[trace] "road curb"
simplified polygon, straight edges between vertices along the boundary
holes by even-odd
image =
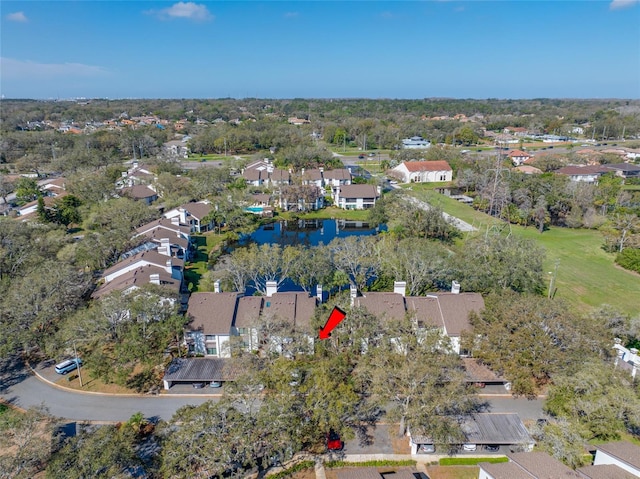
[[[56,383],[46,378],[35,369],[31,365],[28,361],[24,362],[29,369],[39,380],[48,384],[60,390],[79,394],[99,396],[112,397],[135,398],[171,398],[175,397],[192,398],[200,398],[204,397],[217,398],[223,397],[221,393],[213,394],[163,394],[151,395],[132,393],[109,393],[94,391],[87,391],[66,387]]]

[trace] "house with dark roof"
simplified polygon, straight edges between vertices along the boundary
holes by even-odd
[[[407,161],[403,162],[391,170],[391,175],[397,178],[403,183],[420,182],[448,182],[452,181],[452,169],[447,161],[439,160],[433,161]]]
[[[570,180],[576,182],[597,183],[600,177],[604,174],[612,171],[602,166],[596,165],[569,165],[554,171],[554,173],[568,176]]]
[[[334,200],[335,205],[343,209],[367,209],[372,208],[380,197],[380,191],[375,185],[367,184],[357,184],[353,185],[346,185],[337,187]]]
[[[133,255],[117,263],[104,271],[102,278],[106,284],[121,276],[140,267],[149,265],[161,268],[173,278],[182,282],[182,272],[184,265],[184,261],[152,250],[150,251],[143,251]]]
[[[636,178],[640,177],[640,165],[636,165],[629,163],[620,163],[618,164],[610,164],[602,165],[606,168],[614,172],[616,175],[626,179],[631,178]]]
[[[116,277],[112,280],[101,284],[92,294],[92,299],[99,299],[115,291],[121,291],[125,293],[129,293],[146,285],[150,284],[160,286],[169,290],[178,295],[181,293],[181,283],[180,279],[174,277],[165,269],[155,265],[148,264],[128,271]]]
[[[175,216],[169,219],[164,217],[141,226],[137,228],[135,237],[143,235],[146,236],[151,235],[166,236],[164,235],[180,237],[189,240],[190,238],[191,226],[184,224],[180,224],[180,216]]]
[[[148,205],[157,200],[158,196],[157,192],[145,185],[135,185],[123,188],[121,191],[122,195],[130,198],[136,201],[141,201]]]
[[[600,464],[602,465],[594,465],[578,468],[577,471],[583,479],[634,479],[639,476],[634,475],[615,465]]]

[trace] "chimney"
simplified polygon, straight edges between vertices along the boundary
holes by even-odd
[[[275,281],[267,281],[266,284],[266,295],[267,297],[271,297],[274,293],[277,293],[277,282]]]
[[[214,283],[214,293],[220,293],[220,280],[215,280]]]
[[[133,167],[134,168],[138,168],[139,165],[137,161],[135,161],[132,163]]]
[[[183,224],[187,224],[187,213],[185,209],[183,208],[179,208],[179,218],[181,223]]]
[[[319,304],[323,302],[323,289],[321,284],[318,284],[316,290],[316,296],[318,300]]]
[[[319,170],[322,174],[324,171],[324,167],[319,167]]]
[[[121,176],[122,178],[126,178],[127,176],[127,172],[123,172],[125,171],[121,172]]]
[[[172,263],[171,259],[168,259],[165,264],[165,270],[170,274],[172,274]]]
[[[171,218],[171,224],[174,225],[178,226],[180,223],[180,218],[176,216]]]
[[[157,252],[162,255],[165,256],[170,256],[170,251],[168,247],[164,245],[162,245],[157,248]]]
[[[394,293],[399,294],[405,297],[406,293],[406,281],[394,281]]]
[[[455,294],[459,294],[460,292],[460,283],[456,282],[458,281],[453,280],[452,282],[451,293]]]
[[[150,274],[150,284],[159,285],[160,285],[160,275],[158,274]]]
[[[357,288],[355,285],[351,284],[350,287],[350,292],[351,306],[354,306],[356,297],[357,297]]]

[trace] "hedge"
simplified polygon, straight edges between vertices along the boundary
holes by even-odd
[[[415,466],[418,462],[414,460],[371,460],[373,461],[357,462],[333,461],[329,461],[324,464],[326,468],[336,468],[356,466],[361,467],[375,467],[398,466]]]
[[[487,457],[479,458],[475,457],[461,458],[444,458],[440,459],[439,463],[441,466],[456,465],[476,465],[481,462],[496,463],[502,463],[510,461],[508,458],[503,456],[504,457]]]
[[[277,473],[269,475],[269,479],[281,479],[289,476],[297,472],[302,471],[308,469],[314,468],[315,464],[314,461],[302,461],[287,469],[281,471]]]

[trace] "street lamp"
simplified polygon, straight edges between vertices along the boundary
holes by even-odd
[[[74,349],[75,359],[77,366],[79,382],[81,387],[83,387],[83,384],[81,374],[81,363],[80,363],[78,358],[77,351],[75,343],[75,340],[72,340]]]

